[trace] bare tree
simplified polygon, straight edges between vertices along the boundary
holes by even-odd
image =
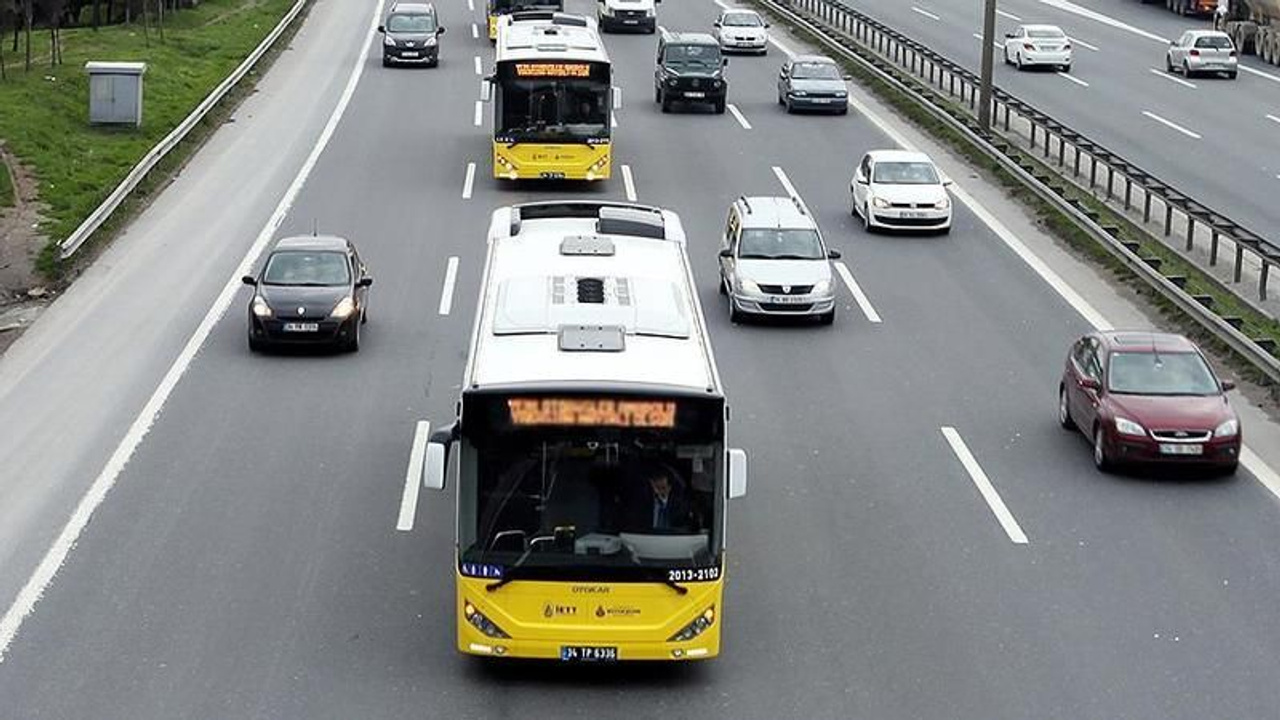
[[[32,51],[31,38],[34,10],[34,0],[25,0],[24,17],[25,53],[25,69],[28,73],[31,68]]]

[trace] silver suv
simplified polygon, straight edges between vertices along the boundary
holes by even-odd
[[[737,323],[746,314],[782,316],[816,316],[824,324],[831,324],[835,317],[835,288],[830,260],[841,257],[839,251],[827,248],[814,221],[801,201],[790,197],[740,197],[730,207],[719,254],[720,270],[720,292],[728,296],[730,320]]]

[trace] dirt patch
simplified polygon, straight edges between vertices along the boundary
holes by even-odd
[[[41,208],[37,198],[37,182],[28,170],[0,143],[0,172],[9,173],[14,189],[15,201],[14,206],[0,210],[0,315],[16,306],[44,305],[52,298],[53,292],[35,271],[35,259],[47,241],[40,232]],[[9,323],[0,323],[0,354],[20,335],[21,328]]]

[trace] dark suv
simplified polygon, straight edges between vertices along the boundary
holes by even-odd
[[[438,36],[443,35],[446,29],[438,24],[436,10],[431,3],[411,3],[397,2],[392,4],[384,25],[379,26],[378,31],[384,35],[382,62],[385,67],[397,62],[425,64],[434,68],[439,62]]]
[[[659,39],[655,73],[655,101],[661,105],[662,112],[670,112],[672,104],[678,102],[712,104],[716,113],[724,113],[726,107],[727,87],[723,69],[729,61],[722,57],[719,42],[708,33],[675,32],[663,30]]]

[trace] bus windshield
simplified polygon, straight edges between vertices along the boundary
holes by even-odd
[[[571,63],[537,66],[549,68],[542,77],[526,65],[516,65],[527,73],[523,77],[514,73],[507,75],[500,73],[496,135],[507,142],[582,142],[609,137],[610,84],[606,65],[603,73],[594,68],[581,77],[555,77],[551,72],[570,69]]]
[[[657,406],[672,408],[687,401],[635,399],[638,410],[619,410],[617,400],[543,398],[510,408],[504,420],[500,403],[468,416],[463,428],[472,462],[464,464],[460,503],[460,542],[463,562],[502,566],[508,575],[551,578],[566,577],[653,579],[674,568],[708,567],[718,562],[720,537],[717,519],[722,498],[723,446],[716,436],[722,432],[715,403],[696,404],[668,413]],[[572,426],[561,425],[565,417],[549,403],[570,403],[577,407]],[[486,416],[478,432],[472,421],[476,414]],[[463,414],[478,408],[473,402]]]
[[[549,0],[490,0],[489,4],[492,14],[498,14],[529,10],[546,10],[563,11],[563,1]]]

